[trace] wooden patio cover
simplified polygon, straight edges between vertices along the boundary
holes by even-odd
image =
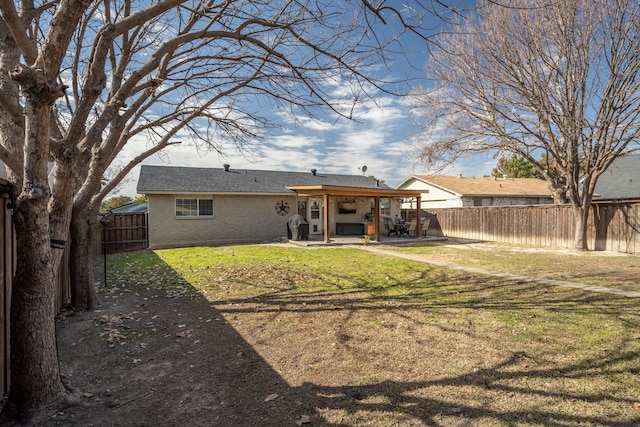
[[[374,241],[380,241],[380,198],[416,198],[416,210],[418,214],[421,209],[421,193],[427,192],[427,190],[398,190],[386,188],[370,188],[318,185],[313,185],[309,186],[292,186],[287,188],[304,197],[318,197],[322,196],[323,200],[324,214],[323,218],[324,226],[324,242],[330,243],[330,220],[329,201],[331,197],[366,197],[375,199],[375,224]],[[421,236],[421,224],[418,220],[416,227],[416,236]],[[419,213],[416,218],[420,217]]]

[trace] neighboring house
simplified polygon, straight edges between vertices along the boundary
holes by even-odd
[[[617,158],[607,170],[599,178],[596,184],[593,200],[595,202],[611,201],[615,202],[632,201],[636,201],[640,200],[640,155],[625,155]]]
[[[294,172],[234,169],[226,165],[224,169],[158,166],[142,165],[137,188],[138,193],[146,195],[148,202],[149,247],[186,246],[200,244],[262,241],[279,239],[287,236],[287,220],[294,214],[301,214],[309,224],[309,234],[325,234],[327,242],[330,234],[364,234],[366,222],[378,204],[383,214],[400,215],[400,199],[412,193],[399,192],[362,175],[344,175],[324,174],[312,169],[310,173]]]
[[[478,206],[497,206],[520,205],[547,204],[554,202],[546,181],[538,179],[520,178],[480,178],[459,176],[412,175],[396,187],[396,189],[429,191],[422,194],[421,209]],[[404,199],[403,204],[403,209],[415,209],[415,201]]]

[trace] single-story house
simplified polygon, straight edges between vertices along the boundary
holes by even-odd
[[[640,155],[627,155],[616,158],[609,168],[600,176],[596,184],[593,200],[595,202],[600,202],[611,201],[615,202],[636,201],[640,200]]]
[[[363,235],[368,233],[370,221],[379,221],[374,212],[394,216],[400,214],[401,200],[408,197],[420,198],[420,192],[395,190],[365,176],[325,174],[313,169],[308,173],[297,172],[233,169],[227,164],[222,168],[203,168],[142,165],[136,191],[147,196],[148,210],[149,244],[150,248],[218,243],[249,242],[281,239],[287,236],[287,222],[293,214],[301,215],[308,224],[310,234],[324,235],[324,240],[329,243],[331,234],[344,234]],[[374,240],[379,240],[380,224],[373,229]]]
[[[552,204],[553,200],[547,182],[540,179],[518,178],[483,178],[467,177],[460,175],[454,176],[422,175],[412,175],[399,184],[395,189],[404,190],[417,190],[424,191],[421,196],[421,209],[478,206],[498,206],[544,204]],[[404,199],[402,209],[414,209],[415,202],[410,199]]]

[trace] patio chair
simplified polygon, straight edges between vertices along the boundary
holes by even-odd
[[[383,217],[384,223],[384,225],[387,230],[387,237],[391,236],[391,234],[396,234],[394,235],[399,236],[399,232],[397,226],[391,217]]]
[[[417,223],[417,219],[412,219],[407,230],[409,237],[416,237],[416,231]]]
[[[426,233],[429,227],[431,220],[432,219],[427,218],[423,220],[421,228],[422,233],[423,237],[426,237],[427,234]]]

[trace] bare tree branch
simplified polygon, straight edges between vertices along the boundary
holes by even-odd
[[[521,0],[506,8],[490,3],[481,3],[477,17],[460,23],[460,31],[441,35],[438,45],[444,48],[433,51],[427,74],[438,85],[421,91],[418,97],[428,135],[418,146],[420,158],[428,162],[442,160],[450,162],[466,154],[483,151],[518,154],[534,164],[549,183],[556,200],[569,200],[573,206],[576,219],[576,247],[584,246],[584,225],[597,179],[617,156],[637,150],[640,139],[640,33],[638,22],[640,7],[635,1],[579,1],[557,0],[552,3],[535,0]]]
[[[15,3],[11,0],[0,0],[0,10],[2,13],[2,18],[9,29],[18,46],[19,46],[26,61],[30,64],[36,61],[38,54],[36,47],[32,39],[30,39],[24,26],[21,18],[15,8]]]

